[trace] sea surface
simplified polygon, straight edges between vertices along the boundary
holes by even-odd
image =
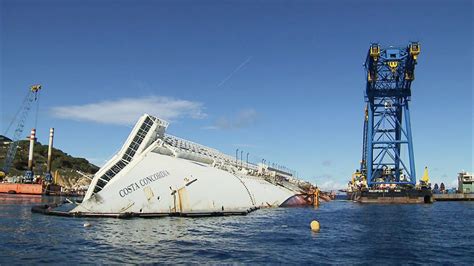
[[[44,198],[32,196],[0,195],[0,264],[50,263],[54,264],[101,263],[205,263],[316,264],[459,264],[474,265],[474,202],[440,202],[424,205],[362,205],[347,201],[335,201],[323,204],[318,208],[279,208],[258,210],[246,216],[213,217],[207,218],[181,218],[177,217],[120,219],[110,218],[74,218],[47,216],[31,213],[30,208],[41,203],[59,201],[59,198]],[[310,230],[311,220],[319,220],[322,229],[316,233]],[[84,223],[90,223],[91,227],[84,227]]]

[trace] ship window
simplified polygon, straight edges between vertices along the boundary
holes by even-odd
[[[146,134],[146,132],[142,129],[141,129],[137,132],[137,136],[139,136],[141,138],[145,136]]]
[[[104,181],[100,179],[99,179],[97,183],[97,185],[101,188],[103,188],[107,183]]]
[[[135,143],[133,143],[129,146],[133,149],[136,150],[139,146],[139,144]]]
[[[122,160],[118,162],[117,165],[119,167],[123,169],[126,165],[127,164],[123,162],[125,161],[123,161]]]
[[[110,179],[110,178],[107,174],[107,173],[103,175],[100,177],[100,178],[106,181],[109,181]]]
[[[132,157],[128,156],[130,155],[125,154],[122,158],[124,161],[129,162],[131,161]]]
[[[104,177],[107,177],[103,179],[106,179],[108,181],[110,180],[113,175],[113,173],[110,169],[104,174]]]
[[[135,151],[130,148],[129,147],[125,153],[126,154],[132,157],[134,156],[135,152]]]
[[[116,163],[112,168],[112,169],[115,173],[116,174],[122,169],[118,167]]]
[[[141,137],[137,135],[136,135],[133,140],[133,142],[139,143],[141,140],[140,141]]]
[[[141,130],[148,131],[148,129],[151,127],[149,125],[143,124],[142,124],[140,128]]]

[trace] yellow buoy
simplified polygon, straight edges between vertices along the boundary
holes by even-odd
[[[318,221],[314,220],[313,220],[310,225],[312,231],[319,231],[320,229],[320,223]]]

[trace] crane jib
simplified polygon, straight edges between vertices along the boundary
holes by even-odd
[[[15,116],[7,129],[7,131],[9,130],[10,126],[17,122],[13,134],[11,143],[9,145],[5,159],[2,169],[5,174],[8,173],[15,157],[19,142],[22,136],[25,126],[25,124],[30,112],[32,103],[37,102],[36,112],[38,112],[39,104],[39,95],[42,88],[41,85],[34,85],[30,87],[30,88],[23,102]],[[36,113],[35,118],[35,126],[36,128],[37,115]],[[5,132],[6,136],[8,132]]]

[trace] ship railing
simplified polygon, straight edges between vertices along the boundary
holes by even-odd
[[[172,135],[166,134],[164,139],[165,143],[166,143],[182,151],[190,152],[202,155],[213,158],[218,158],[222,159],[226,157],[226,155],[222,153],[217,150],[197,143],[184,139],[177,137]]]
[[[195,154],[204,158],[211,158],[216,162],[220,162],[224,164],[231,165],[238,168],[240,167],[252,170],[258,170],[258,166],[254,164],[249,162],[248,164],[235,159],[234,157],[221,152],[215,149],[181,138],[169,134],[165,134],[164,142],[182,152],[187,152]]]

